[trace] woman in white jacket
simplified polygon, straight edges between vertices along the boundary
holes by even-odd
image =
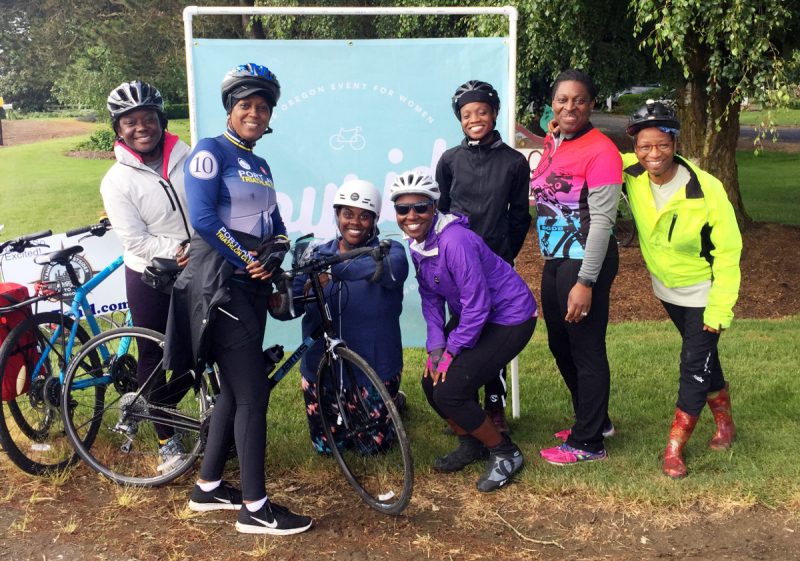
[[[176,136],[166,132],[167,121],[162,96],[156,88],[139,80],[121,84],[110,93],[107,102],[114,130],[117,135],[114,150],[117,161],[104,176],[100,189],[106,213],[124,248],[126,291],[133,324],[163,333],[166,328],[170,295],[142,282],[142,273],[154,257],[175,258],[182,267],[188,262],[188,242],[192,232],[186,217],[183,165],[191,149]],[[184,451],[180,439],[169,427],[155,424],[160,446],[158,471],[168,470]],[[168,385],[165,379],[156,385],[150,399],[174,406],[184,394],[189,384],[188,376],[182,376],[187,380],[173,379]],[[137,377],[140,385],[145,381],[141,378],[153,370],[161,360],[161,349],[155,345],[140,344]]]

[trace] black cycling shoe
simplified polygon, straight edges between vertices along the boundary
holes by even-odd
[[[189,509],[196,512],[205,512],[217,510],[239,510],[242,506],[242,496],[241,491],[233,487],[223,480],[218,487],[208,492],[203,491],[196,483],[191,494],[189,504]]]
[[[524,462],[524,458],[518,446],[512,442],[508,436],[503,435],[503,441],[497,446],[489,449],[489,457],[486,471],[477,482],[477,489],[482,492],[490,492],[500,488],[510,482],[513,475],[523,468]]]
[[[245,506],[240,510],[235,527],[238,532],[252,534],[289,535],[300,533],[310,529],[313,520],[309,517],[295,514],[285,508],[268,500],[257,512],[250,512]]]
[[[459,435],[458,438],[460,442],[459,446],[450,453],[435,460],[433,466],[436,471],[443,472],[453,472],[461,470],[470,464],[488,457],[488,449],[477,439],[469,435]]]

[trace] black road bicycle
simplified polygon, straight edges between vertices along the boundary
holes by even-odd
[[[94,469],[115,482],[128,485],[155,486],[170,482],[189,470],[202,452],[218,385],[215,371],[177,373],[164,370],[158,363],[141,388],[136,382],[138,351],[142,344],[164,345],[164,335],[146,329],[133,327],[110,330],[92,338],[70,364],[64,383],[61,406],[72,413],[66,416],[66,432],[80,457]],[[280,274],[279,278],[287,293],[288,302],[316,303],[322,318],[321,327],[303,341],[270,377],[272,385],[278,384],[316,340],[323,340],[324,352],[317,371],[318,389],[323,428],[332,453],[348,482],[368,505],[379,512],[395,515],[401,513],[410,502],[413,486],[413,463],[410,445],[399,413],[385,386],[371,366],[337,337],[319,276],[336,263],[357,258],[373,258],[377,264],[373,282],[383,276],[383,263],[388,250],[388,242],[377,247],[360,248],[331,257],[303,258],[307,235],[295,244],[292,270]],[[181,436],[186,453],[166,470],[158,471],[159,445],[154,423],[170,428]],[[290,289],[293,278],[307,274],[310,287],[306,294],[294,297]],[[96,425],[97,419],[102,419],[97,437],[89,441],[82,435]],[[382,437],[394,441],[387,451],[376,439],[378,429]],[[266,350],[279,361],[282,357],[282,347],[273,347]],[[99,359],[99,348],[108,349],[107,360]]]

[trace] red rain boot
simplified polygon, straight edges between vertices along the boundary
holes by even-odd
[[[680,409],[676,408],[674,419],[670,429],[668,443],[663,457],[662,470],[664,474],[674,479],[682,478],[687,475],[687,469],[682,454],[684,446],[689,440],[698,420],[699,416],[691,416]]]
[[[707,399],[708,405],[712,412],[717,428],[716,433],[709,442],[709,448],[716,450],[726,450],[730,448],[731,444],[735,437],[736,429],[732,418],[730,396],[728,392],[728,383],[721,391],[708,394]]]

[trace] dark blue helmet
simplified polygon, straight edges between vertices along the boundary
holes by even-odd
[[[280,85],[277,78],[267,67],[252,63],[247,63],[238,66],[227,73],[222,81],[221,88],[222,101],[226,111],[229,113],[236,102],[253,94],[263,95],[272,108],[276,106],[280,96]]]

